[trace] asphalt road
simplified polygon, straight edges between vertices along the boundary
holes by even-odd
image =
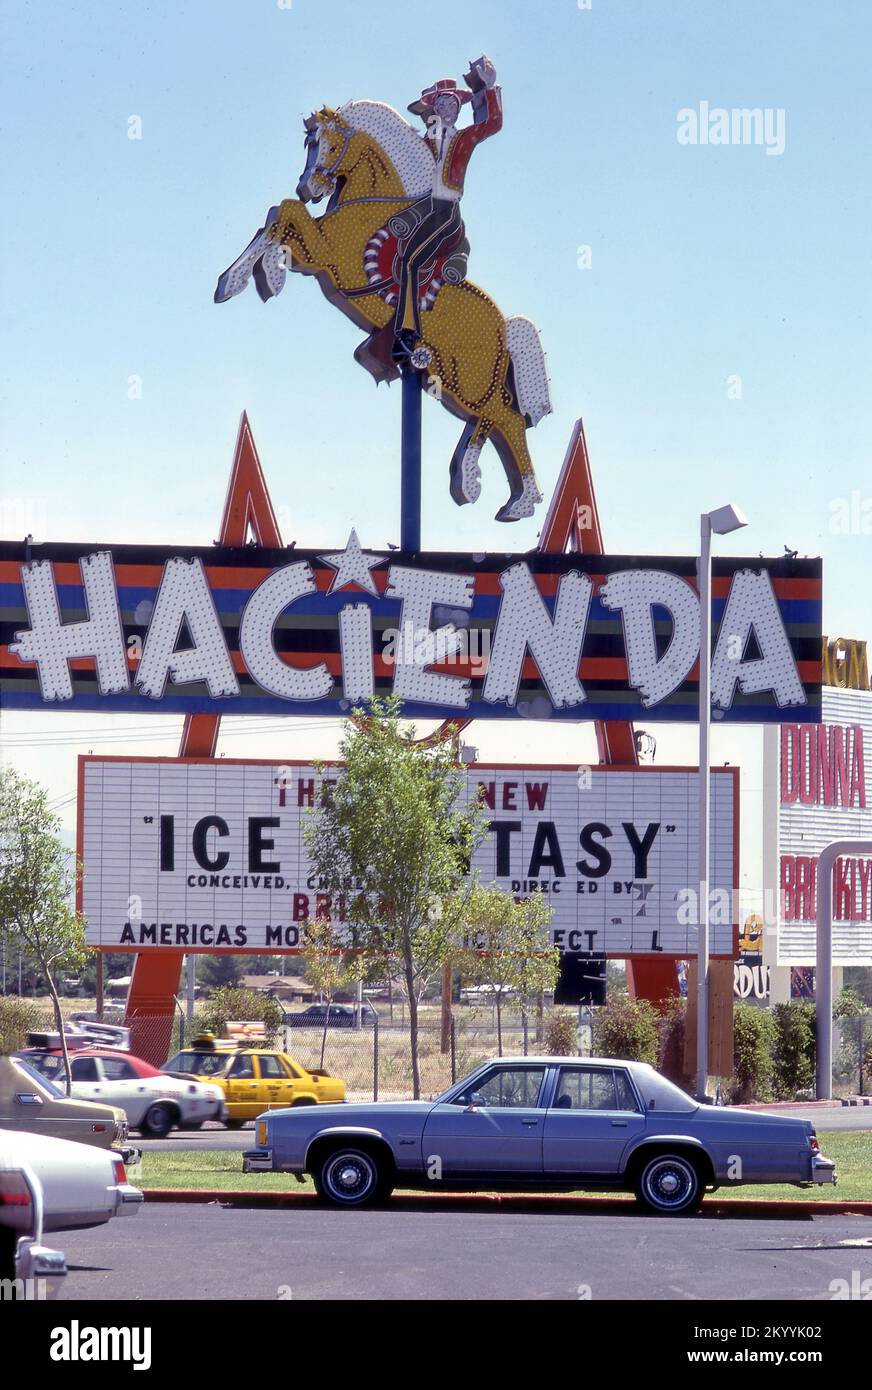
[[[803,1219],[662,1219],[639,1216],[389,1209],[344,1213],[314,1207],[289,1211],[251,1211],[211,1206],[146,1204],[134,1217],[117,1219],[96,1230],[65,1233],[54,1242],[65,1251],[69,1270],[60,1298],[102,1300],[191,1300],[232,1297],[243,1300],[524,1300],[633,1299],[660,1300],[829,1300],[835,1279],[857,1287],[872,1276],[872,1221],[861,1217],[818,1217]]]
[[[173,1130],[165,1139],[153,1140],[134,1135],[131,1141],[145,1151],[194,1151],[202,1149],[240,1151],[252,1146],[254,1141],[254,1123],[239,1131],[230,1131],[220,1126],[208,1124],[200,1131]],[[872,1130],[872,1107],[837,1107],[824,1108],[811,1107],[786,1111],[773,1110],[773,1113],[788,1114],[813,1121],[819,1133],[826,1130]]]

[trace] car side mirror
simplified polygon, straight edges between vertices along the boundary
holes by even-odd
[[[27,1106],[41,1106],[43,1102],[41,1097],[36,1093],[16,1093],[16,1100],[19,1104]]]

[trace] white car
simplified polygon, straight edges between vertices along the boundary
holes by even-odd
[[[31,1165],[22,1154],[4,1153],[0,1144],[0,1280],[13,1282],[4,1286],[4,1298],[11,1286],[14,1298],[51,1298],[57,1295],[61,1279],[67,1272],[64,1253],[45,1246],[42,1242],[44,1226],[44,1197],[41,1183]]]
[[[128,1182],[123,1160],[118,1153],[89,1145],[25,1132],[2,1130],[0,1134],[0,1170],[26,1164],[39,1180],[43,1198],[43,1230],[48,1231],[81,1229],[102,1225],[114,1217],[134,1214],[144,1200],[142,1192]],[[11,1204],[7,1215],[6,1226],[25,1232],[32,1217],[26,1205]]]
[[[207,1120],[223,1121],[225,1117],[225,1098],[222,1089],[215,1084],[169,1076],[134,1055],[108,1050],[76,1051],[70,1055],[71,1093],[77,1099],[100,1102],[122,1108],[126,1113],[129,1127],[149,1137],[163,1137],[176,1125],[188,1129],[197,1129]],[[25,1061],[63,1091],[65,1087],[63,1055],[59,1051],[32,1049],[19,1054]]]

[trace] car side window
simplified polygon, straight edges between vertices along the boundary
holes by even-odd
[[[472,1086],[462,1099],[469,1104],[473,1095],[478,1097],[476,1104],[483,1107],[512,1108],[529,1108],[537,1105],[545,1068],[507,1068],[497,1069]]]
[[[284,1079],[285,1074],[278,1058],[273,1055],[262,1055],[258,1057],[258,1061],[261,1077]]]
[[[616,1089],[617,1108],[622,1111],[633,1112],[639,1112],[639,1104],[626,1071],[617,1069],[613,1072]]]
[[[235,1079],[253,1078],[254,1074],[251,1055],[236,1057],[228,1071],[227,1075]]]
[[[609,1068],[560,1068],[553,1104],[554,1109],[589,1110],[618,1110],[615,1087],[614,1074]]]
[[[136,1072],[129,1062],[122,1058],[111,1058],[107,1057],[102,1059],[104,1077],[108,1080],[136,1080]]]
[[[101,1079],[95,1058],[81,1057],[71,1060],[71,1077],[73,1081],[86,1082],[97,1082]]]

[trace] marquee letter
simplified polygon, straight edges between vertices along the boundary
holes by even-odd
[[[672,694],[687,677],[699,652],[700,629],[698,597],[686,581],[671,573],[651,570],[620,571],[610,576],[599,595],[605,608],[621,610],[630,685],[639,691],[644,707],[656,705]],[[658,661],[652,605],[663,606],[671,615],[673,630],[667,650]]]
[[[273,640],[273,629],[281,613],[298,598],[316,593],[316,587],[309,562],[302,561],[274,571],[252,594],[245,606],[240,627],[240,651],[250,674],[263,689],[284,699],[300,701],[324,698],[332,689],[333,679],[324,662],[305,670],[289,665],[276,652]]]
[[[508,706],[516,705],[524,659],[528,649],[535,660],[555,708],[584,703],[588,696],[577,676],[588,616],[592,587],[590,578],[574,570],[561,576],[552,618],[527,564],[521,562],[504,571],[500,577],[503,594],[496,626],[488,672],[482,694],[483,699],[490,703],[505,702]]]
[[[455,625],[450,623],[431,630],[432,606],[437,604],[468,609],[473,606],[473,576],[390,566],[386,597],[402,599],[400,626],[402,636],[395,665],[394,693],[404,699],[466,709],[471,695],[471,683],[469,678],[426,672],[428,647],[435,652],[428,660],[442,660],[458,651],[461,641]],[[423,646],[423,653],[415,651]]]
[[[149,698],[158,700],[163,697],[168,678],[176,685],[205,680],[212,698],[239,695],[239,688],[201,560],[175,557],[167,561],[146,638],[143,654],[136,677],[136,686]],[[183,624],[187,625],[194,643],[193,647],[178,651],[174,650]]]
[[[346,699],[353,702],[372,699],[374,691],[371,612],[367,604],[344,604],[339,614],[340,645],[342,658],[343,693]]]
[[[721,623],[712,662],[711,685],[713,705],[726,709],[732,705],[737,682],[743,694],[772,692],[779,707],[806,704],[807,700],[781,616],[768,571],[741,570],[735,573]],[[761,654],[760,659],[745,661],[732,658],[728,650],[734,642],[743,653],[753,631]]]
[[[99,552],[81,558],[79,564],[89,616],[85,621],[63,624],[61,620],[51,561],[35,561],[21,566],[21,575],[31,626],[30,630],[15,632],[15,641],[8,648],[21,660],[37,662],[42,698],[47,701],[72,699],[74,693],[68,662],[77,658],[95,658],[98,686],[101,696],[128,691],[129,681],[125,646],[119,611],[111,553]]]

